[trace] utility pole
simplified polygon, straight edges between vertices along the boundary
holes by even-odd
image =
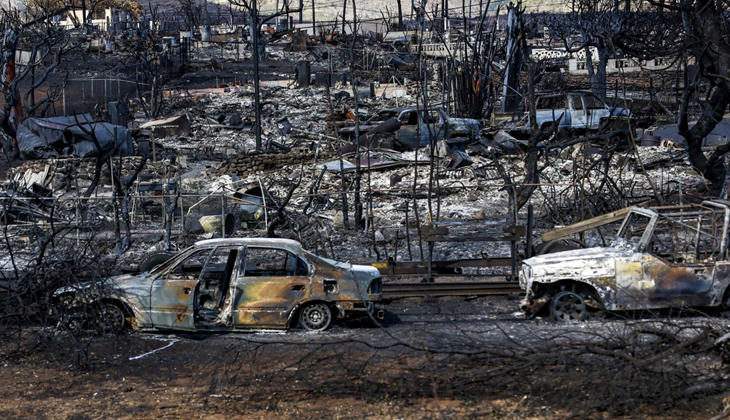
[[[259,73],[259,44],[258,40],[259,34],[258,16],[257,5],[257,1],[252,1],[252,11],[251,24],[253,27],[253,47],[254,69],[255,106],[255,135],[256,149],[260,151],[262,147],[261,134],[260,98]]]
[[[344,0],[343,2],[343,6],[342,25],[342,34],[344,37],[345,33],[346,15],[346,13],[347,7],[346,9],[347,4],[347,0]]]
[[[301,23],[303,20],[303,0],[299,0],[299,22]]]
[[[440,29],[445,36],[447,31],[448,25],[447,21],[448,17],[448,0],[441,0],[440,4],[441,10],[441,16]]]
[[[508,40],[506,52],[506,60],[505,64],[506,68],[503,85],[501,112],[514,112],[518,101],[516,92],[518,85],[518,79],[520,67],[520,51],[518,38],[519,24],[518,9],[522,6],[519,1],[516,7],[512,5],[508,6],[507,36]]]
[[[313,34],[316,38],[317,33],[316,32],[316,26],[315,7],[315,0],[312,0],[312,22]]]
[[[292,29],[290,28],[289,19],[289,6],[290,0],[284,0],[285,2],[286,23],[286,30]]]

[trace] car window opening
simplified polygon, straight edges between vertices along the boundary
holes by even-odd
[[[247,253],[244,276],[249,277],[261,277],[265,276],[272,277],[301,276],[307,276],[309,270],[307,264],[302,259],[295,255],[284,250],[268,248],[249,248]]]
[[[209,256],[201,273],[197,296],[197,320],[204,323],[209,322],[220,322],[220,314],[227,301],[232,298],[228,296],[231,292],[231,284],[236,263],[239,251],[235,248],[216,248]]]

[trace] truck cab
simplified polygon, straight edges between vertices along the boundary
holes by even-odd
[[[569,92],[539,96],[536,101],[536,119],[537,125],[541,130],[545,130],[555,121],[559,121],[558,127],[573,132],[584,132],[597,130],[604,121],[611,117],[630,116],[630,111],[620,108],[611,108],[601,99],[589,92]],[[526,113],[522,124],[517,131],[529,134],[530,130],[529,115]]]
[[[624,219],[611,246],[567,251],[534,257],[524,261],[520,274],[520,287],[527,291],[521,307],[529,313],[537,314],[547,307],[554,320],[565,322],[585,320],[592,310],[618,311],[659,309],[677,307],[727,307],[729,303],[730,263],[728,259],[728,226],[730,222],[730,202],[713,199],[699,204],[650,208],[638,207],[632,209]]]

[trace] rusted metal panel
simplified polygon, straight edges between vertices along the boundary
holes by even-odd
[[[434,274],[452,275],[459,274],[461,268],[510,267],[512,262],[510,257],[501,257],[497,258],[471,259],[432,261],[432,270]],[[382,276],[393,276],[419,274],[426,274],[428,271],[428,261],[397,261],[393,262],[374,263],[373,266],[377,268]]]
[[[499,236],[479,235],[471,235],[449,236],[434,235],[425,237],[426,242],[505,242],[516,241],[522,238],[518,235],[512,235],[497,237]]]
[[[390,299],[408,297],[433,296],[472,296],[503,295],[522,292],[519,286],[516,282],[498,282],[460,282],[438,283],[384,283],[384,297]]]

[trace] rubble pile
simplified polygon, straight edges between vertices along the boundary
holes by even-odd
[[[23,180],[28,181],[34,175],[44,174],[42,179],[36,179],[32,181],[44,184],[57,191],[67,191],[76,187],[76,181],[80,187],[88,186],[95,173],[97,162],[95,158],[70,158],[66,159],[31,160],[27,161],[17,167],[10,170],[7,178],[19,181]],[[143,168],[144,178],[164,179],[168,177],[175,177],[178,169],[176,165],[171,165],[169,160],[154,161],[148,160]],[[132,175],[143,159],[141,156],[129,156],[127,157],[110,159],[112,167],[116,170],[120,170],[123,178]],[[110,181],[111,177],[108,166],[104,164],[101,171],[102,179]]]

